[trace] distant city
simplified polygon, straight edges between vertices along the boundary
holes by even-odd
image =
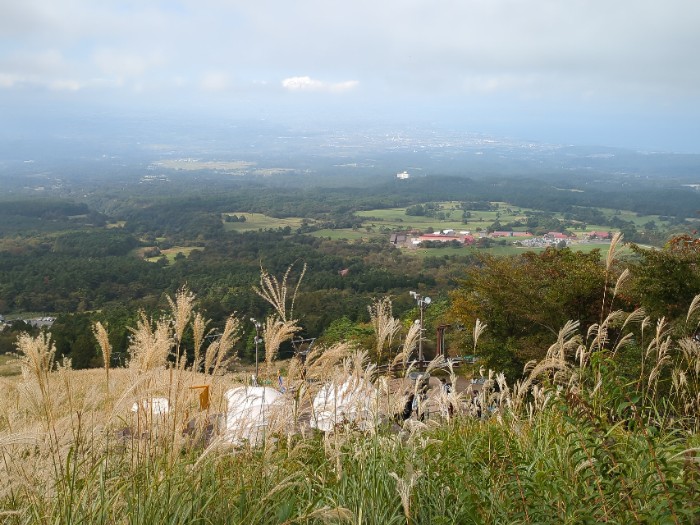
[[[532,177],[566,183],[561,189],[586,186],[655,185],[659,182],[696,189],[700,186],[700,156],[636,151],[617,148],[550,144],[440,128],[373,125],[361,129],[341,126],[324,128],[317,126],[306,129],[291,128],[264,121],[197,122],[188,127],[174,122],[157,123],[122,120],[90,122],[64,130],[46,130],[21,140],[9,138],[0,143],[0,189],[6,192],[41,192],[66,195],[89,190],[89,183],[173,183],[199,178],[222,181],[263,178],[267,184],[288,184],[291,177],[298,186],[313,180],[312,184],[343,185],[367,184],[379,180],[418,178],[431,175],[451,175],[481,178],[493,176]]]

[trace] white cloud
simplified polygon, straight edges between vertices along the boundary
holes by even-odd
[[[25,92],[38,100],[52,91],[78,90],[79,97],[93,97],[101,103],[137,104],[147,100],[178,107],[183,99],[220,105],[220,98],[208,96],[216,92],[237,101],[258,98],[266,103],[297,104],[300,97],[283,97],[283,93],[319,95],[353,93],[353,103],[402,106],[401,114],[450,103],[477,108],[496,101],[523,107],[533,99],[578,112],[581,102],[608,115],[608,108],[627,108],[628,114],[671,111],[679,115],[699,115],[700,99],[700,31],[696,30],[700,12],[699,0],[668,0],[661,2],[630,0],[445,0],[436,3],[425,0],[355,0],[348,2],[261,0],[154,0],[0,0],[0,88],[4,94]]]
[[[323,80],[342,72],[340,65],[354,77],[361,76],[365,93],[373,86],[383,86],[391,97],[414,91],[437,95],[463,93],[467,76],[467,93],[519,93],[521,79],[533,75],[546,80],[551,91],[615,93],[668,97],[675,93],[696,97],[700,87],[697,22],[700,11],[698,0],[672,0],[640,3],[636,0],[571,0],[563,3],[550,0],[449,0],[433,3],[422,0],[356,0],[344,3],[297,0],[292,3],[275,0],[239,1],[223,0],[193,0],[146,2],[115,0],[0,0],[0,68],[4,73],[30,76],[65,60],[74,69],[47,71],[43,85],[65,76],[86,84],[96,76],[108,76],[128,89],[137,81],[151,86],[157,76],[186,78],[188,87],[214,90],[229,88],[206,71],[235,71],[240,78],[283,78],[281,71],[314,71],[316,75],[287,78],[282,83],[283,90],[338,93],[358,88],[358,81],[335,82]],[[46,53],[36,72],[2,66],[3,53],[35,54]]]
[[[77,81],[73,80],[68,80],[65,79],[61,80],[56,80],[52,81],[48,84],[48,88],[54,91],[77,91],[81,89],[82,85]]]
[[[17,75],[26,76],[52,77],[58,75],[65,75],[67,71],[71,69],[71,64],[66,61],[62,53],[55,49],[44,49],[36,51],[21,51],[4,55],[0,54],[0,68],[6,72],[11,72]]]
[[[353,80],[334,83],[321,81],[307,76],[288,77],[282,81],[282,86],[289,91],[305,91],[316,92],[339,93],[346,92],[354,89],[359,85],[359,81]]]
[[[522,73],[520,74],[503,74],[475,75],[469,76],[464,80],[463,85],[464,92],[468,94],[481,94],[485,95],[512,92],[516,92],[524,96],[530,96],[546,92],[552,82],[552,78],[545,78],[540,75]]]
[[[112,49],[99,49],[93,53],[93,61],[98,68],[104,73],[113,75],[117,77],[133,77],[140,76],[155,67],[162,65],[164,62],[159,52],[152,52],[148,54],[134,53],[119,51]]]
[[[202,77],[200,83],[200,88],[205,91],[212,92],[220,92],[227,91],[233,88],[233,83],[229,75],[223,72],[208,72]]]
[[[0,88],[11,88],[15,87],[18,83],[22,80],[18,75],[7,73],[0,73]]]
[[[72,79],[63,79],[59,78],[53,79],[46,79],[45,77],[34,75],[21,75],[10,73],[0,73],[0,89],[9,89],[25,87],[34,88],[47,89],[51,91],[68,91],[73,92],[78,91],[84,87],[79,81]]]
[[[62,52],[56,49],[44,49],[32,52],[23,51],[5,56],[0,56],[0,87],[8,89],[16,88],[43,89],[54,91],[77,91],[82,87],[72,63],[66,59]]]

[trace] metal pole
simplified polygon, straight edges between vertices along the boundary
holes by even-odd
[[[423,322],[424,304],[421,298],[418,301],[420,312],[420,321],[419,344],[419,361],[422,365],[423,361]]]
[[[250,318],[250,321],[254,324],[256,331],[256,335],[254,340],[255,348],[255,377],[257,383],[259,371],[258,356],[259,343],[261,342],[260,333],[261,327],[262,329],[262,324],[254,318]]]
[[[431,303],[431,299],[429,297],[425,297],[414,291],[408,292],[417,302],[420,311],[419,328],[418,356],[419,363],[422,365],[424,359],[423,352],[423,331],[424,313],[425,307]]]

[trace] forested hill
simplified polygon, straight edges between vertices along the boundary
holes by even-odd
[[[97,226],[104,226],[106,217],[102,214],[89,207],[87,203],[73,200],[52,198],[34,198],[8,199],[0,199],[0,237],[20,233],[25,234],[50,230],[57,231],[79,227],[87,224]]]
[[[530,280],[518,282],[523,296],[532,300],[521,308],[526,313],[541,306],[547,293],[555,293],[549,312],[580,312],[555,302],[579,285],[578,281],[561,290],[562,279],[548,284],[547,277],[590,268],[592,277],[583,281],[600,290],[600,253],[581,261],[578,255],[541,260],[520,255],[499,266],[479,252],[484,246],[450,252],[439,250],[420,258],[389,243],[389,233],[411,223],[407,214],[390,227],[360,211],[401,208],[443,201],[458,225],[469,220],[466,209],[485,209],[497,202],[526,209],[515,228],[578,227],[583,223],[624,232],[627,241],[646,242],[647,238],[663,246],[668,233],[693,232],[689,219],[696,216],[699,194],[690,187],[645,183],[634,186],[613,181],[598,185],[596,175],[568,178],[564,175],[527,179],[418,174],[405,180],[385,176],[366,186],[315,186],[306,182],[295,187],[290,175],[283,188],[276,184],[278,177],[228,179],[191,189],[185,176],[169,181],[80,193],[63,189],[71,197],[5,197],[0,200],[0,315],[45,312],[59,315],[58,328],[70,316],[82,317],[83,324],[64,323],[63,338],[91,337],[89,320],[100,318],[124,329],[114,348],[126,350],[124,309],[158,311],[166,297],[187,283],[200,299],[215,328],[234,310],[257,318],[265,315],[265,307],[252,291],[262,265],[278,276],[293,262],[306,263],[309,271],[299,294],[298,311],[306,336],[323,336],[337,321],[357,327],[367,321],[367,306],[378,296],[393,296],[396,314],[408,321],[417,314],[408,292],[416,289],[437,299],[429,314],[431,331],[439,322],[452,323],[446,316],[451,296],[467,277],[476,284],[479,270],[494,267],[493,283],[515,282],[524,274]],[[673,297],[690,300],[698,286],[697,262],[692,249],[682,254],[639,250],[635,252],[636,286],[624,297],[628,305],[643,304],[662,315],[679,309]],[[525,316],[499,333],[491,348],[512,348],[511,357],[526,348],[540,348],[549,333],[533,330],[533,318]],[[262,213],[269,218],[293,218],[289,225],[240,230],[226,220],[231,214]],[[593,292],[566,299],[572,304],[592,302]],[[497,223],[495,211],[488,222],[473,223],[470,228],[488,229]],[[628,212],[623,220],[616,209],[654,216],[643,220]],[[663,275],[673,279],[672,293],[662,282]],[[352,235],[346,241],[335,235],[340,228]],[[13,348],[9,335],[3,333],[5,350]]]
[[[467,200],[504,201],[516,206],[549,211],[562,211],[572,206],[583,207],[595,207],[630,210],[643,215],[650,214],[678,217],[694,217],[700,209],[700,194],[688,188],[657,187],[631,184],[622,186],[596,185],[593,181],[563,180],[557,185],[530,178],[500,178],[478,179],[447,176],[426,176],[402,180],[396,180],[380,186],[379,192],[393,197],[404,202],[412,202],[434,200]]]
[[[428,201],[505,201],[515,206],[539,210],[563,212],[574,208],[604,208],[630,210],[641,215],[658,215],[678,218],[695,217],[700,207],[700,197],[697,191],[683,187],[643,185],[599,185],[592,181],[560,181],[556,184],[536,179],[510,178],[493,178],[483,179],[436,175],[413,177],[407,180],[385,179],[364,187],[276,187],[273,181],[266,183],[260,181],[241,183],[235,188],[217,188],[215,184],[208,189],[200,189],[194,196],[178,195],[116,196],[112,199],[94,198],[103,209],[117,219],[126,220],[134,231],[165,230],[175,233],[181,231],[194,221],[211,236],[218,228],[216,214],[236,210],[264,213],[276,217],[305,217],[319,219],[332,219],[337,227],[347,227],[353,223],[352,216],[353,211],[405,206]]]

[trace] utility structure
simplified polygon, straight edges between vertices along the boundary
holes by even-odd
[[[419,335],[420,333],[418,344],[418,359],[420,364],[422,364],[424,360],[423,351],[423,331],[424,313],[425,309],[432,301],[430,297],[424,296],[414,291],[409,291],[410,295],[416,300],[418,308],[420,313],[419,324]]]
[[[438,355],[442,355],[445,358],[447,358],[445,339],[445,332],[447,328],[451,328],[449,324],[441,324],[436,329],[436,341],[437,351]]]
[[[258,376],[258,367],[259,369],[258,360],[258,354],[259,344],[264,341],[260,336],[260,332],[262,328],[262,323],[251,317],[250,320],[253,324],[256,331],[256,335],[254,340],[255,348],[255,377],[257,382]]]

